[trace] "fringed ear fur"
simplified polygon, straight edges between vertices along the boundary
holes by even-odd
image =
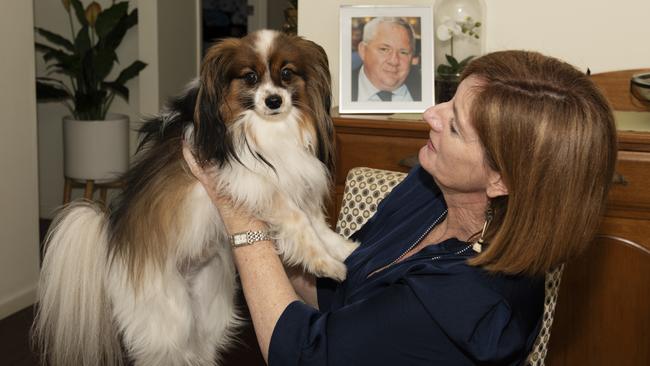
[[[301,40],[306,43],[306,48],[311,50],[310,54],[313,59],[310,63],[311,70],[310,71],[311,79],[307,81],[307,92],[310,103],[314,111],[314,117],[316,121],[318,137],[318,158],[327,166],[332,174],[335,168],[335,147],[333,123],[331,117],[331,79],[330,75],[327,55],[322,47],[311,41],[307,40]]]
[[[193,116],[194,125],[193,138],[197,159],[200,165],[204,166],[210,163],[215,163],[220,166],[227,162],[229,158],[235,156],[233,145],[228,130],[226,123],[220,109],[225,103],[224,99],[227,94],[229,86],[229,64],[232,52],[236,51],[237,40],[230,39],[221,42],[208,50],[201,67],[201,74]]]

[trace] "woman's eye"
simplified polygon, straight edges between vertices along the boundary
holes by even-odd
[[[457,134],[458,132],[456,128],[454,126],[455,121],[454,118],[451,118],[449,122],[450,132],[453,134]]]
[[[290,81],[293,75],[293,74],[292,70],[288,69],[283,69],[281,72],[281,79],[286,82]]]
[[[258,79],[258,78],[257,74],[253,72],[250,72],[246,74],[245,73],[244,78],[245,82],[250,85],[254,85],[257,83]]]

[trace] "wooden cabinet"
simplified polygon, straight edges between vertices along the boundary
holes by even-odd
[[[650,365],[650,132],[630,131],[618,131],[619,151],[616,177],[608,198],[608,208],[594,243],[581,257],[568,264],[564,271],[546,365]],[[400,171],[409,171],[403,160],[415,156],[428,139],[429,127],[421,120],[396,119],[386,116],[335,116],[336,140],[338,153],[335,180],[335,200],[330,210],[330,216],[336,219],[343,192],[345,177],[352,167],[361,166]],[[650,111],[650,107],[634,99],[629,92],[629,77],[640,69],[592,75],[594,81],[601,87],[615,109],[627,111]]]
[[[415,157],[428,138],[428,129],[423,121],[413,120],[399,120],[378,116],[356,116],[342,117],[334,117],[336,134],[337,156],[336,165],[334,203],[330,209],[330,218],[336,218],[342,201],[345,179],[349,170],[354,167],[368,167],[405,172],[409,170],[404,159]]]

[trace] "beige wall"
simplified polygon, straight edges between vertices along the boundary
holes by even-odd
[[[647,22],[650,11],[650,0],[621,0],[617,1],[599,0],[484,0],[487,12],[486,47],[488,51],[507,49],[526,49],[540,51],[566,60],[583,69],[589,68],[594,72],[598,72],[650,66],[650,27]],[[385,5],[403,3],[418,5],[435,5],[433,0],[412,0],[407,2],[384,0],[327,0],[299,0],[299,34],[320,43],[329,55],[333,81],[334,104],[338,104],[339,42],[339,5],[344,4],[370,4]]]
[[[199,54],[198,50],[199,46],[197,18],[199,14],[197,10],[199,1],[195,0],[185,0],[181,2],[177,0],[158,0],[158,34],[159,94],[160,106],[164,105],[169,97],[179,94],[192,79],[198,76]]]
[[[0,15],[0,43],[3,49],[0,59],[0,113],[1,130],[0,139],[0,199],[0,319],[33,303],[38,273],[38,198],[36,109],[34,75],[33,20],[32,2],[21,0],[5,0]]]

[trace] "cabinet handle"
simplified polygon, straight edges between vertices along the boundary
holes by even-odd
[[[619,172],[614,172],[614,175],[612,181],[613,184],[627,186],[629,183],[622,174],[618,173]]]

